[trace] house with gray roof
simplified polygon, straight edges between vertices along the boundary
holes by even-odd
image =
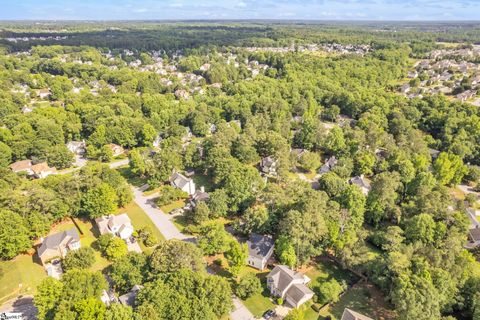
[[[373,320],[372,318],[365,316],[359,313],[354,311],[347,308],[345,308],[341,318],[341,320]]]
[[[325,163],[319,170],[319,174],[324,174],[330,171],[334,168],[338,161],[335,156],[333,156],[329,158]]]
[[[80,248],[80,237],[78,233],[76,227],[68,230],[53,234],[45,238],[40,246],[37,250],[38,255],[43,264],[55,258],[64,258],[69,251],[76,250]]]
[[[260,166],[261,171],[266,174],[275,175],[277,174],[278,161],[273,157],[269,156],[261,159]]]
[[[196,190],[194,181],[190,178],[188,178],[181,174],[177,172],[176,172],[171,176],[170,181],[171,185],[176,188],[181,190],[187,193],[191,196],[194,194]]]
[[[267,286],[270,291],[271,295],[284,299],[285,302],[291,306],[296,308],[309,300],[314,296],[314,292],[305,285],[311,280],[306,276],[298,272],[291,270],[288,266],[282,265],[277,265],[267,276]]]
[[[272,237],[266,235],[252,234],[247,242],[248,249],[248,253],[247,264],[252,267],[260,270],[264,270],[269,260],[273,253],[274,249],[274,242]]]
[[[370,183],[365,179],[363,175],[359,175],[361,176],[357,176],[350,179],[349,182],[352,185],[357,185],[365,196],[367,196],[371,189]]]

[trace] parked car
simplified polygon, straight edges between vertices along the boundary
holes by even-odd
[[[275,316],[275,311],[273,310],[267,310],[263,315],[263,319],[270,319]]]

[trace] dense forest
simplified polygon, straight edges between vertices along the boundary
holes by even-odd
[[[212,25],[193,22],[189,24],[118,23],[114,25],[61,24],[29,25],[1,25],[0,89],[0,257],[6,261],[30,249],[36,240],[48,234],[52,225],[70,217],[94,219],[132,202],[132,194],[125,175],[105,165],[113,159],[110,143],[128,149],[129,172],[155,188],[167,185],[173,171],[193,170],[211,180],[210,201],[190,211],[188,232],[198,238],[197,245],[174,241],[163,242],[149,254],[129,254],[115,259],[108,272],[118,292],[125,293],[135,284],[144,284],[135,308],[106,307],[96,299],[107,285],[99,274],[73,268],[59,281],[50,278],[42,283],[35,298],[41,319],[218,319],[229,313],[231,290],[238,287],[204,271],[203,256],[225,253],[233,266],[236,256],[231,237],[217,221],[225,218],[236,233],[246,237],[255,232],[274,236],[278,262],[294,267],[306,265],[322,254],[334,257],[345,267],[358,271],[382,291],[399,319],[480,319],[480,283],[478,251],[464,249],[470,225],[464,208],[477,205],[477,199],[469,196],[461,200],[452,196],[452,189],[461,183],[480,186],[480,108],[435,94],[409,100],[396,92],[399,81],[404,79],[414,60],[447,42],[480,43],[479,25],[414,25],[362,26],[242,23]],[[76,171],[35,180],[12,172],[8,165],[21,160],[44,161],[60,170],[71,167],[75,157],[66,146],[66,142],[85,140],[89,164]],[[366,55],[293,52],[246,51],[242,47],[290,46],[314,43],[367,44],[372,48]],[[297,172],[314,172],[334,156],[337,164],[317,178],[315,187],[297,177]],[[264,178],[257,168],[260,161],[269,156],[278,162],[275,175]],[[165,76],[146,67],[159,61],[177,68]],[[353,176],[368,180],[371,188],[366,193],[349,181]],[[45,37],[67,37],[63,39],[13,41],[4,38]],[[194,84],[182,81],[188,73],[202,77]],[[182,197],[164,186],[164,198]],[[252,66],[265,66],[253,77]],[[48,87],[49,97],[41,98],[40,91]],[[301,149],[302,157],[292,151]]]

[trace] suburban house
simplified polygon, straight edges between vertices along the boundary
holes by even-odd
[[[335,156],[333,156],[329,158],[325,163],[319,170],[320,175],[321,174],[324,174],[330,171],[334,168],[338,161]]]
[[[144,287],[141,285],[135,285],[129,292],[123,295],[119,296],[118,300],[119,300],[122,305],[129,306],[134,306],[136,297],[137,297],[138,293]]]
[[[170,181],[171,185],[176,188],[188,193],[190,196],[194,195],[196,191],[195,184],[193,180],[193,179],[185,177],[185,176],[177,172],[176,172],[171,176]]]
[[[38,255],[43,264],[55,258],[63,258],[70,251],[79,249],[81,245],[80,242],[80,237],[75,227],[66,231],[56,233],[45,238],[40,246],[37,250]]]
[[[266,157],[261,160],[260,165],[261,171],[266,174],[270,174],[275,175],[277,172],[277,168],[278,164],[277,160],[270,156],[268,157]]]
[[[111,150],[114,157],[118,156],[124,153],[125,152],[124,148],[116,144],[111,143],[107,145],[110,150]]]
[[[83,155],[86,151],[86,144],[84,140],[82,141],[69,141],[66,146],[72,153],[79,155]]]
[[[350,179],[349,182],[352,185],[356,185],[361,189],[362,193],[366,196],[370,192],[371,188],[370,183],[365,179],[363,175],[359,175],[361,176],[357,176]]]
[[[32,175],[33,173],[32,168],[31,170],[32,164],[31,160],[26,159],[28,160],[23,160],[15,162],[11,164],[10,165],[11,170],[16,173],[25,172],[29,175]]]
[[[52,174],[56,174],[57,172],[56,168],[54,167],[48,167],[50,166],[46,162],[42,162],[31,166],[31,169],[35,178],[44,178]]]
[[[252,234],[247,242],[248,249],[248,253],[247,264],[252,267],[260,270],[264,270],[267,264],[269,259],[272,255],[274,250],[274,242],[271,236],[255,234]]]
[[[368,317],[354,311],[347,308],[345,308],[341,318],[341,320],[373,320],[372,318]]]
[[[130,219],[126,213],[122,213],[124,214],[105,216],[95,219],[95,221],[101,235],[110,233],[124,240],[126,240],[130,238],[134,230]]]
[[[311,280],[301,273],[291,270],[288,266],[282,265],[277,265],[267,276],[267,286],[273,296],[282,298],[287,303],[293,307],[297,308],[304,303],[309,300],[314,296],[314,292],[305,285]]]
[[[37,94],[39,97],[39,98],[43,99],[48,98],[51,94],[49,89],[45,88],[46,89],[41,89],[37,90]]]
[[[429,149],[429,154],[430,154],[433,160],[437,159],[440,153],[440,151],[435,149],[429,148],[428,151]]]

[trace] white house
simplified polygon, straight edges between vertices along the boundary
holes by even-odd
[[[188,178],[181,174],[177,172],[176,172],[171,176],[170,181],[171,185],[176,188],[181,190],[187,193],[191,196],[195,194],[196,189],[194,181],[190,178]]]
[[[109,233],[119,237],[124,240],[126,240],[130,238],[134,230],[130,219],[126,213],[122,213],[124,214],[116,215],[105,216],[95,219],[95,220],[101,235]]]
[[[252,267],[260,270],[264,270],[269,260],[273,253],[274,249],[274,242],[271,236],[262,235],[256,234],[252,234],[247,242],[248,249],[248,253],[247,264]]]
[[[312,298],[315,293],[305,285],[311,280],[306,276],[298,272],[291,270],[288,266],[282,265],[277,265],[267,276],[267,286],[273,296],[280,297],[291,306],[296,308]]]

